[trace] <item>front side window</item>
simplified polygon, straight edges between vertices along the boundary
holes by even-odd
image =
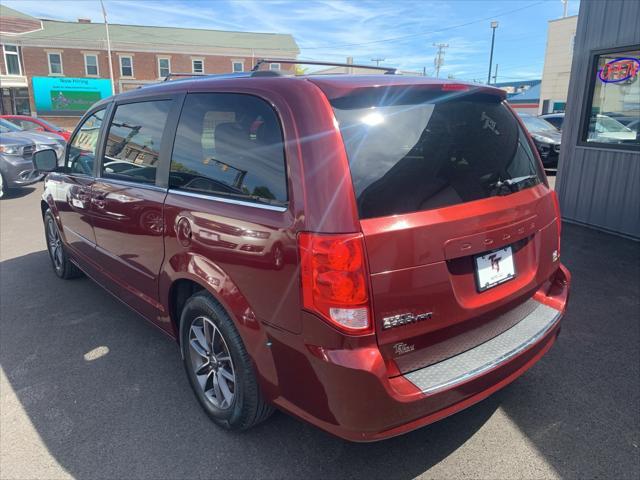
[[[156,173],[162,136],[172,102],[168,100],[160,100],[118,105],[109,128],[101,171],[102,177],[151,184],[155,183]]]
[[[159,58],[158,61],[158,66],[159,78],[166,78],[170,73],[170,62],[169,58]]]
[[[99,73],[98,68],[98,64],[97,55],[91,54],[85,54],[85,72],[87,76],[98,76]]]
[[[585,127],[582,140],[589,144],[603,144],[629,147],[635,150],[640,149],[640,50],[636,49],[621,52],[597,55],[596,60],[596,69],[593,73],[591,83],[593,92],[585,121]]]
[[[48,53],[49,69],[49,73],[52,75],[62,75],[63,73],[61,53]]]
[[[18,47],[14,45],[4,45],[4,54],[6,71],[7,75],[22,75],[21,68],[20,60],[19,58]]]
[[[130,56],[120,56],[120,68],[122,77],[133,77],[133,58]]]
[[[392,87],[369,89],[331,100],[348,157],[360,218],[370,218],[409,213],[459,204],[498,195],[505,195],[541,183],[541,173],[527,138],[513,114],[497,96],[467,91],[441,91],[435,88]]]
[[[105,109],[96,112],[89,116],[79,128],[69,143],[68,155],[66,163],[67,170],[71,173],[93,175],[93,169],[95,161],[100,130],[103,122]]]
[[[267,102],[251,95],[202,93],[204,94],[189,94],[186,99],[178,125],[172,158],[169,184],[171,188],[185,190],[263,204],[285,205],[287,200],[287,187],[282,130],[276,114]]]

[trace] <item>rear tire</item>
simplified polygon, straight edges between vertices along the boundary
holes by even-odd
[[[69,260],[64,247],[55,218],[51,212],[51,210],[47,210],[44,215],[45,238],[47,243],[47,247],[52,265],[54,271],[59,278],[66,279],[76,278],[82,276],[82,271]]]
[[[210,419],[223,428],[230,430],[245,430],[267,419],[273,413],[273,408],[264,401],[251,361],[240,336],[233,322],[224,309],[205,290],[195,294],[187,300],[181,314],[180,340],[184,366],[191,386],[198,400]]]

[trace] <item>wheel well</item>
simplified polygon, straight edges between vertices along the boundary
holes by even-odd
[[[204,287],[194,281],[186,279],[181,279],[174,282],[170,288],[169,301],[170,317],[176,332],[179,338],[180,326],[180,316],[185,303],[193,294],[204,289]]]

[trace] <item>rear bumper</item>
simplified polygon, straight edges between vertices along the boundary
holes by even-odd
[[[570,273],[561,265],[553,278],[539,289],[530,301],[535,303],[526,317],[509,330],[474,348],[436,364],[407,374],[391,377],[382,357],[375,346],[359,348],[331,350],[307,345],[309,365],[308,375],[302,384],[309,382],[307,393],[315,397],[311,399],[299,395],[289,399],[285,394],[273,400],[275,404],[288,411],[339,437],[353,441],[367,442],[393,437],[432,423],[477,403],[517,378],[540,359],[553,344],[560,330],[560,322],[568,301]]]

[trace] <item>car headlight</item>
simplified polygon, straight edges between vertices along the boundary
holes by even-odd
[[[20,155],[22,151],[22,146],[20,145],[0,145],[0,153],[6,154],[9,155]]]
[[[542,135],[534,134],[532,134],[532,138],[536,141],[541,143],[552,144],[553,142],[554,141],[550,138]]]

